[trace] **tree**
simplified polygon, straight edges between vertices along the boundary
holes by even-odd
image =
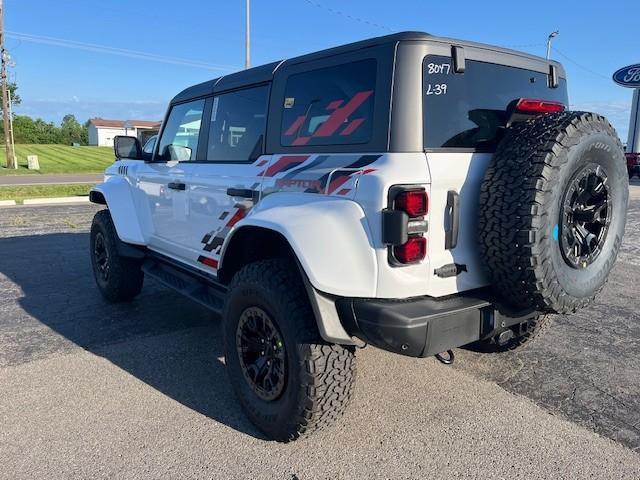
[[[9,82],[7,85],[11,98],[12,104],[13,106],[22,104],[21,103],[21,98],[17,92],[18,87],[16,83],[14,82]]]
[[[73,114],[66,114],[63,118],[60,128],[60,134],[62,143],[69,145],[75,143],[86,144],[88,139],[88,134],[85,129],[77,120]]]

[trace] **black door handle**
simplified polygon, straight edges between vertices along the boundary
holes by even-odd
[[[459,230],[460,204],[458,192],[451,190],[447,192],[447,201],[446,208],[449,213],[450,223],[449,229],[446,231],[445,238],[445,249],[449,250],[455,248],[457,245]]]
[[[259,197],[259,192],[255,190],[250,189],[232,188],[227,188],[227,195],[234,197],[239,197],[253,200],[257,201]]]
[[[179,190],[183,191],[186,190],[186,184],[179,182],[172,182],[168,183],[168,188],[171,189],[175,190]]]

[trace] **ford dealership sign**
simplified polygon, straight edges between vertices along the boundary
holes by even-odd
[[[613,80],[618,84],[625,87],[634,88],[640,88],[640,64],[633,65],[627,66],[616,71],[613,75]]]

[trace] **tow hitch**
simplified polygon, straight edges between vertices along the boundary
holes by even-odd
[[[441,352],[435,355],[435,358],[442,363],[446,365],[450,365],[454,363],[455,357],[454,353],[452,350],[448,350],[445,352]]]

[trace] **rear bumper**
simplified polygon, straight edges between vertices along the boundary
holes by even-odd
[[[537,311],[524,315],[507,316],[499,312],[485,291],[476,291],[442,299],[423,297],[399,300],[342,298],[336,303],[341,321],[349,333],[370,344],[395,353],[415,357],[426,357],[489,337],[500,329],[521,323],[537,315]]]

